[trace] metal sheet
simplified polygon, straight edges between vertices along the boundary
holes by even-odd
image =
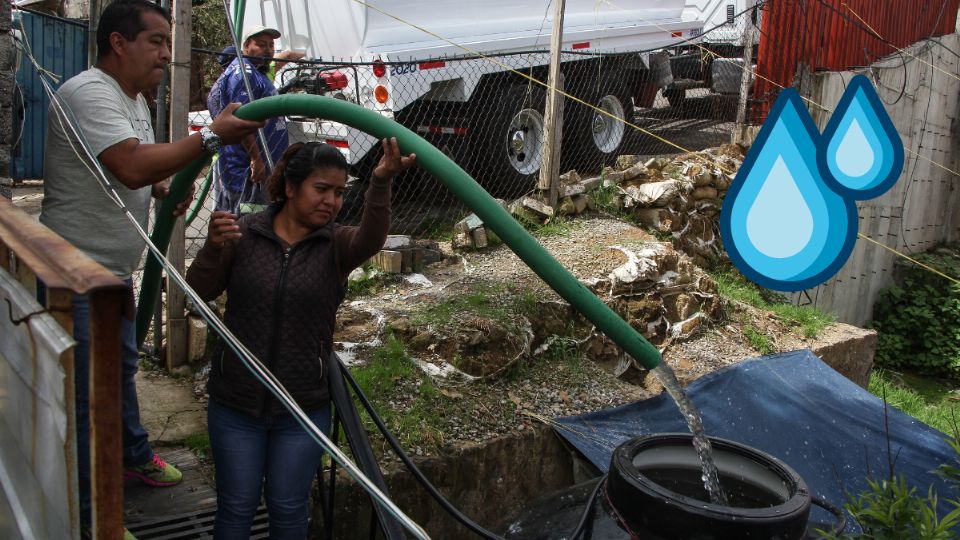
[[[14,11],[12,29],[20,32],[23,43],[28,44],[38,62],[58,78],[53,85],[57,87],[71,77],[87,68],[87,29],[85,23],[71,20],[19,11]],[[43,152],[47,122],[47,111],[49,102],[34,66],[26,58],[22,58],[16,76],[16,82],[23,96],[25,114],[20,139],[19,151],[13,158],[11,172],[14,179],[43,178]]]
[[[20,509],[12,514],[17,518],[17,528],[25,538],[76,538],[76,524],[71,522],[71,505],[75,495],[64,488],[66,475],[75,473],[66,463],[76,461],[66,454],[75,450],[67,447],[67,405],[64,394],[66,379],[60,363],[60,355],[74,345],[74,341],[41,307],[7,271],[0,269],[0,334],[0,409],[0,474],[8,509]]]

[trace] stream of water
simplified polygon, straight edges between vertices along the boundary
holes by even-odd
[[[728,506],[728,500],[720,485],[718,471],[713,461],[711,444],[704,430],[699,412],[682,389],[673,371],[665,361],[661,361],[652,371],[679,407],[693,436],[693,443],[702,464],[704,486],[709,494],[711,503]]]

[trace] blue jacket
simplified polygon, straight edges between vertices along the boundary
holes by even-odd
[[[222,110],[225,105],[233,102],[250,103],[238,62],[236,58],[226,69],[211,89],[208,99],[208,105],[211,118],[215,118]],[[218,165],[223,184],[232,191],[241,191],[245,180],[249,173],[250,157],[241,144],[224,146],[221,150]],[[274,163],[278,162],[288,146],[287,126],[284,117],[276,117],[268,120],[263,130]],[[270,80],[246,59],[243,59],[253,94],[253,100],[276,95],[276,88]],[[264,149],[258,136],[254,136],[262,156]]]

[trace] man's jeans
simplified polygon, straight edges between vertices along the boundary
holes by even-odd
[[[89,297],[76,295],[73,300],[74,337],[77,342],[75,353],[76,418],[80,501],[80,517],[83,524],[91,524],[91,485],[89,416]],[[147,464],[154,456],[148,440],[148,434],[141,424],[135,381],[139,357],[136,345],[135,321],[121,317],[122,413],[123,459],[125,467]]]
[[[260,502],[262,488],[266,477],[265,497],[269,518],[270,540],[304,540],[307,536],[310,489],[321,461],[323,450],[289,413],[254,417],[230,408],[211,399],[208,405],[208,429],[214,462],[217,491],[217,509],[214,528],[214,540],[248,539],[255,514]],[[315,425],[325,433],[329,433],[331,421],[330,405],[307,414]]]

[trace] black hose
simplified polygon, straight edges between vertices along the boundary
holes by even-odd
[[[605,474],[600,477],[600,479],[588,498],[586,505],[580,520],[576,528],[570,537],[570,540],[576,540],[579,536],[585,532],[588,523],[592,523],[592,519],[593,511],[596,499],[602,487],[606,481],[607,475]],[[589,534],[584,536],[584,540],[589,540],[590,536]]]
[[[412,461],[386,426],[352,375],[335,352],[333,356],[344,377],[379,430],[397,455],[408,469],[436,502],[454,518],[460,523],[480,537],[489,540],[505,540],[497,535],[479,525],[451,504],[437,489]],[[591,495],[577,528],[569,540],[575,540],[583,531],[592,513],[593,503],[605,478],[598,483]]]
[[[834,525],[832,533],[837,534],[841,533],[846,527],[846,516],[843,510],[828,501],[822,497],[813,496],[811,499],[811,503],[822,508],[832,514],[837,518],[837,522]]]

